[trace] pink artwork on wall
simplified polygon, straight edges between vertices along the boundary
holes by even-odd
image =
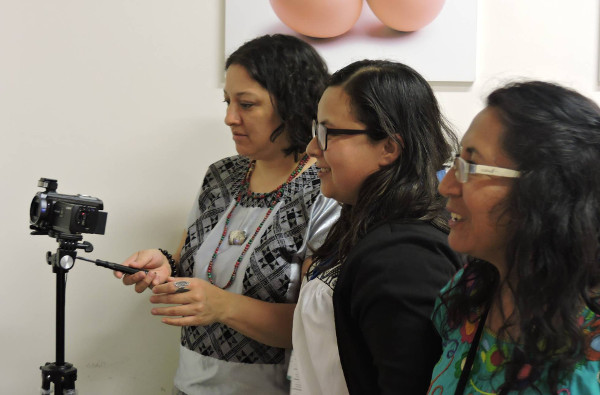
[[[413,67],[431,81],[470,82],[475,79],[475,63],[477,4],[476,0],[226,0],[225,56],[247,41],[260,35],[279,33],[290,34],[300,37],[314,46],[326,60],[332,72],[353,61],[368,58],[390,59],[400,61]]]
[[[296,32],[309,37],[318,38],[333,38],[348,32],[354,25],[360,16],[364,0],[269,0],[274,12],[283,23]],[[367,4],[375,16],[386,26],[392,29],[403,32],[410,32],[418,30],[432,22],[442,10],[445,0],[366,0]]]

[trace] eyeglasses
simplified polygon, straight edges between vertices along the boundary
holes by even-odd
[[[520,176],[520,171],[497,167],[482,165],[478,165],[469,163],[459,156],[455,157],[454,163],[452,167],[455,171],[455,176],[460,183],[467,183],[469,174],[480,174],[496,176],[500,177],[517,178]]]
[[[366,134],[370,133],[366,130],[344,129],[328,129],[325,125],[321,124],[316,121],[313,121],[313,137],[317,137],[317,142],[321,151],[325,151],[327,149],[327,145],[328,135],[350,135]]]

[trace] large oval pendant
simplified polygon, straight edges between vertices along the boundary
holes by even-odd
[[[246,240],[247,236],[247,232],[242,230],[232,230],[229,234],[229,244],[232,245],[242,245]]]

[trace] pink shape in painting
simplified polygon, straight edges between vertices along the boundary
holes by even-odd
[[[270,0],[271,6],[278,18],[291,29],[306,36],[318,38],[330,38],[339,36],[349,31],[361,15],[363,0]],[[440,13],[446,0],[366,0],[368,5],[379,20],[391,29],[406,32],[416,31],[431,23]]]

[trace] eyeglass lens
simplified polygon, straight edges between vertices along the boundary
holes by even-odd
[[[315,121],[313,124],[313,135],[318,138],[317,139],[317,144],[318,142],[319,147],[322,151],[326,150],[327,144],[327,129],[324,125],[320,124]]]
[[[456,157],[454,163],[455,174],[458,181],[462,183],[466,183],[468,179],[468,170],[467,168],[468,164],[465,160],[460,157]]]

